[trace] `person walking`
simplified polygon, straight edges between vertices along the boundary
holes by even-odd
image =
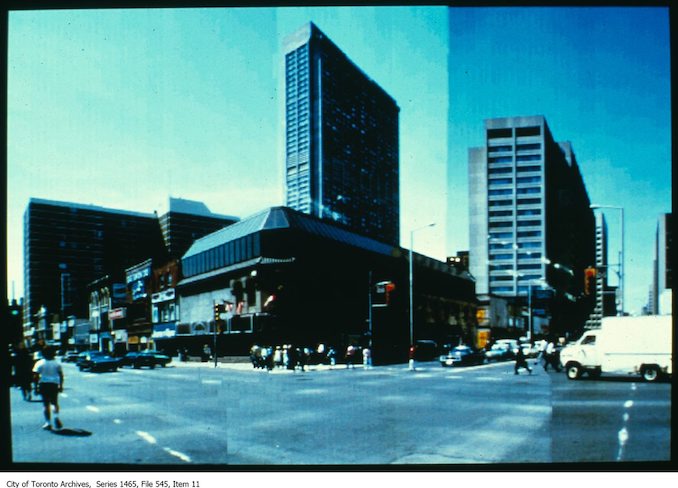
[[[55,352],[52,347],[48,347],[43,350],[43,358],[36,362],[33,371],[39,385],[39,390],[42,397],[45,422],[42,428],[48,430],[52,429],[51,421],[53,412],[54,428],[59,429],[63,428],[59,416],[58,394],[63,391],[64,377],[62,368],[60,363],[55,360]]]
[[[22,341],[17,346],[15,361],[15,377],[16,385],[21,389],[24,401],[32,401],[32,383],[33,375],[32,371],[34,363],[32,356]]]
[[[519,344],[516,356],[514,370],[514,374],[517,375],[519,374],[519,368],[523,368],[528,370],[529,374],[532,374],[532,370],[529,366],[527,362],[526,358],[522,349]]]
[[[371,369],[372,365],[372,362],[371,351],[369,347],[365,347],[362,352],[363,356],[363,363],[364,369]]]

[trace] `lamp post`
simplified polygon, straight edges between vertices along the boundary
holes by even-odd
[[[413,229],[410,232],[409,262],[409,319],[410,347],[414,346],[413,327],[413,245],[414,233],[423,229],[435,226],[435,223],[431,223],[424,226]],[[409,369],[414,369],[413,360],[409,360]]]
[[[620,206],[603,205],[595,204],[591,204],[590,209],[614,209],[620,211],[621,243],[620,259],[619,268],[619,285],[620,293],[619,310],[618,314],[624,316],[624,241],[625,237],[624,230],[624,208]]]

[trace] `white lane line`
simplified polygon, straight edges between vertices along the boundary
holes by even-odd
[[[68,398],[68,394],[66,393],[60,393],[60,396],[64,398]]]
[[[190,463],[191,461],[190,457],[180,452],[173,450],[168,447],[163,448],[167,453],[180,459],[185,462]]]
[[[136,431],[137,436],[138,435],[149,443],[151,444],[155,444],[158,442],[157,441],[153,436],[146,432],[142,431]]]
[[[220,380],[214,380],[205,379],[201,380],[202,385],[203,384],[220,384],[223,382]]]
[[[626,423],[627,423],[630,417],[628,413],[624,413],[623,417],[623,421]]]
[[[97,407],[91,405],[87,405],[89,406],[86,406],[86,409],[96,413],[99,413],[100,411],[101,410]]]
[[[624,407],[627,408],[627,409],[632,407],[633,405],[633,401],[631,400],[629,400],[624,403]]]
[[[622,461],[623,457],[624,449],[629,437],[628,431],[627,431],[626,427],[623,427],[618,434],[619,445],[619,449],[617,457],[617,461]]]
[[[117,419],[113,419],[113,423],[117,424],[121,424],[122,422],[121,420],[116,418]]]

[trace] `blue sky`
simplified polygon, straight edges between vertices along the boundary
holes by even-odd
[[[639,306],[647,299],[656,217],[671,206],[668,17],[666,9],[452,8],[432,7],[323,8],[42,11],[9,12],[8,54],[8,290],[15,283],[17,297],[22,295],[22,217],[30,196],[146,212],[163,211],[169,195],[204,201],[213,212],[245,217],[267,206],[284,204],[282,39],[306,22],[314,21],[347,55],[394,98],[400,107],[401,244],[409,246],[409,230],[435,221],[436,226],[416,233],[415,250],[440,259],[468,247],[467,150],[482,143],[483,120],[490,117],[541,114],[546,117],[556,139],[572,141],[593,202],[626,207],[627,301]],[[610,235],[615,235],[614,214],[610,215]]]

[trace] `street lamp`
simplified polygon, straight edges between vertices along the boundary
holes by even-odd
[[[435,226],[435,223],[431,223],[424,226],[416,228],[410,231],[409,263],[409,313],[410,343],[410,347],[414,346],[413,327],[413,247],[414,233],[423,229]],[[410,369],[414,369],[413,361],[410,361],[409,365]]]
[[[625,238],[624,229],[624,208],[620,206],[603,205],[595,204],[591,204],[590,209],[614,209],[620,211],[621,235],[621,247],[619,269],[619,277],[620,299],[619,315],[624,315],[624,236]]]

